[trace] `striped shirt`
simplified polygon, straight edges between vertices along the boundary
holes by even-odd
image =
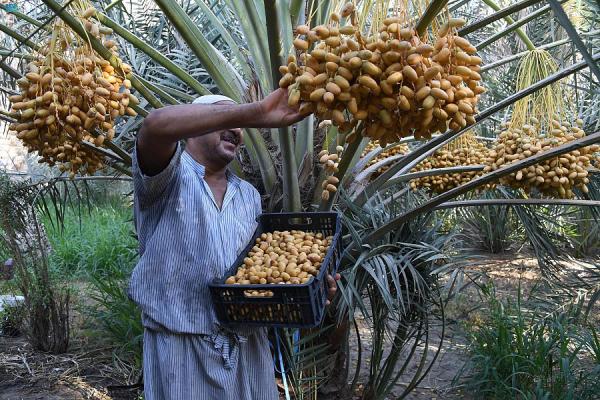
[[[157,175],[147,176],[142,173],[138,165],[136,149],[133,153],[134,208],[140,255],[139,261],[132,274],[128,295],[141,307],[144,326],[151,329],[190,334],[212,334],[219,329],[208,286],[209,282],[218,277],[222,277],[251,238],[256,226],[256,218],[261,212],[260,196],[257,190],[249,183],[228,172],[228,184],[221,209],[217,206],[211,190],[204,178],[205,168],[197,162],[178,144],[176,152],[165,169]]]

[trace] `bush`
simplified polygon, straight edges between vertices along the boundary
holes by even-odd
[[[466,208],[458,211],[461,217],[462,234],[466,244],[477,250],[483,250],[494,254],[506,251],[512,243],[514,238],[511,234],[515,232],[515,226],[509,206],[497,205],[498,206],[488,205],[475,208]]]
[[[128,298],[126,290],[131,270],[114,267],[109,274],[104,274],[97,271],[91,275],[90,280],[93,290],[90,297],[97,303],[91,309],[91,315],[100,325],[103,333],[108,334],[109,338],[117,347],[115,354],[119,354],[133,360],[136,367],[141,367],[143,330],[140,311],[136,304]]]
[[[7,248],[14,259],[15,273],[15,284],[24,297],[25,314],[27,319],[26,330],[29,342],[34,349],[56,353],[66,352],[69,344],[70,332],[69,318],[71,289],[57,280],[50,270],[48,260],[48,246],[45,230],[40,220],[36,203],[41,188],[28,181],[13,181],[5,176],[0,176],[0,240],[5,248]]]
[[[24,304],[17,302],[14,304],[9,304],[6,301],[0,311],[0,333],[3,335],[13,337],[20,336],[23,332],[23,326],[26,315],[26,310]]]
[[[575,257],[595,256],[600,254],[600,207],[579,207],[573,211],[570,221],[573,226],[573,233],[570,237],[574,252]]]
[[[134,236],[131,220],[132,216],[131,210],[123,205],[115,202],[78,209],[73,207],[68,208],[62,225],[52,224],[47,220],[45,224],[47,228],[52,250],[50,257],[50,262],[53,267],[66,274],[84,278],[94,274],[98,275],[111,271],[117,266],[129,271],[135,263],[137,252],[137,242]]]
[[[579,400],[594,399],[600,391],[600,364],[591,357],[593,346],[597,345],[597,335],[593,329],[578,324],[579,312],[578,306],[570,306],[559,312],[544,316],[537,312],[527,313],[522,305],[520,289],[516,303],[497,300],[493,290],[484,290],[488,301],[487,319],[471,327],[469,332],[471,358],[462,373],[469,372],[466,383],[468,389],[482,398],[501,399],[528,399]],[[588,364],[581,362],[587,358]]]
[[[9,250],[5,244],[1,242],[0,243],[0,263],[4,264],[4,262],[10,258],[11,258],[11,254]],[[0,231],[0,235],[3,235],[3,233],[4,232]]]

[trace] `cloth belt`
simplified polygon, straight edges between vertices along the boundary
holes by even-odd
[[[215,333],[209,334],[183,334],[169,331],[163,327],[157,326],[156,328],[145,325],[145,328],[155,332],[160,332],[172,335],[188,335],[202,337],[205,341],[210,342],[216,350],[220,352],[222,357],[225,369],[231,369],[235,367],[239,358],[240,344],[248,342],[248,338],[257,333],[250,329],[241,329],[242,333],[235,332],[228,329],[223,326],[217,325]]]
[[[214,348],[220,352],[222,357],[225,369],[231,369],[235,367],[239,358],[240,344],[248,341],[247,337],[233,332],[223,331],[219,331],[209,336]]]

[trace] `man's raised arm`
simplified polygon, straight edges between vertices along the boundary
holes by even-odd
[[[145,118],[137,137],[137,154],[141,169],[148,175],[155,175],[166,167],[174,152],[178,141],[217,131],[236,128],[267,128],[287,126],[299,121],[306,116],[299,114],[297,108],[289,107],[287,101],[287,91],[283,89],[278,89],[262,100],[256,102],[244,104],[228,104],[214,105],[192,104],[168,106],[154,110]]]

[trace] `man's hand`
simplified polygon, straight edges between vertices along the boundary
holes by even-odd
[[[336,273],[334,277],[330,275],[327,275],[327,280],[329,287],[328,294],[328,298],[326,302],[326,306],[328,306],[335,295],[335,294],[337,290],[337,281],[340,280],[341,276],[339,273]]]
[[[283,127],[291,125],[301,120],[308,115],[299,114],[298,107],[293,108],[288,105],[288,93],[286,89],[281,88],[274,91],[262,100],[258,102],[260,127],[271,128]]]

